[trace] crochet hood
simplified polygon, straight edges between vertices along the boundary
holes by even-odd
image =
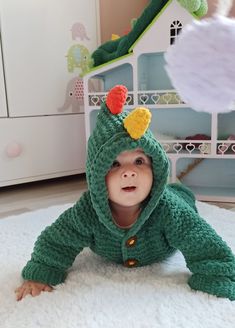
[[[150,216],[153,211],[157,206],[160,198],[166,186],[169,169],[169,165],[167,157],[162,147],[148,128],[151,120],[151,113],[147,108],[141,107],[137,108],[131,112],[124,111],[123,107],[126,101],[128,90],[123,86],[119,85],[111,89],[107,96],[105,103],[102,103],[101,108],[98,114],[95,128],[88,142],[88,150],[86,168],[87,178],[92,204],[100,221],[113,233],[119,235],[124,234],[123,229],[118,228],[113,222],[112,216],[108,200],[108,194],[105,182],[105,177],[113,162],[120,153],[124,151],[140,148],[152,159],[153,179],[153,185],[148,199],[145,203],[143,209],[139,218],[132,227],[133,233],[138,231],[139,229]]]

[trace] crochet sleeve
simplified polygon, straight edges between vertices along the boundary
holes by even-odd
[[[193,273],[188,282],[189,286],[193,289],[198,290],[221,297],[225,297],[235,301],[235,258],[231,250],[227,245],[211,226],[192,209],[187,206],[183,207],[178,206],[171,210],[171,215],[169,215],[165,228],[166,237],[170,245],[181,251],[186,261],[187,266],[192,273]]]
[[[72,266],[75,258],[83,248],[90,245],[92,236],[91,229],[86,221],[89,215],[84,206],[83,207],[80,200],[78,203],[61,214],[57,220],[50,226],[45,229],[38,238],[35,244],[33,252],[30,259],[22,271],[22,277],[26,280],[38,281],[50,285],[54,286],[64,281],[66,276],[67,269]]]

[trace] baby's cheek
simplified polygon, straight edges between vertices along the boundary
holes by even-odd
[[[105,180],[106,182],[106,186],[108,190],[109,192],[111,188],[112,190],[117,182],[117,176],[116,172],[112,171],[110,171],[106,176]]]

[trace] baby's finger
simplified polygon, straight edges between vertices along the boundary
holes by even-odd
[[[44,289],[43,290],[47,292],[52,292],[53,288],[47,285],[46,285]]]
[[[22,290],[22,286],[17,287],[14,291],[16,293],[20,292]]]
[[[32,288],[31,293],[31,294],[33,297],[38,296],[41,292],[42,290],[38,288]]]
[[[23,296],[24,290],[23,288],[19,288],[17,289],[19,290],[15,291],[16,295],[16,300],[18,301],[22,300]]]
[[[22,297],[21,299],[25,298],[27,295],[32,295],[32,290],[28,288],[27,288],[23,290]]]
[[[16,296],[16,300],[19,301],[22,299],[22,292],[20,291],[15,291]]]

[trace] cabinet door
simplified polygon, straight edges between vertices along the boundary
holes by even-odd
[[[6,98],[5,90],[4,77],[2,61],[1,43],[1,38],[0,40],[0,117],[6,117],[7,115]]]
[[[0,119],[0,129],[1,133],[0,144],[0,187],[13,184],[39,180],[85,172],[85,160],[86,154],[84,123],[84,114],[77,114],[73,115],[65,115],[17,118],[13,119]]]
[[[75,87],[79,86],[77,79],[86,66],[89,55],[97,46],[98,42],[97,23],[97,0],[49,0],[0,0],[0,6],[3,52],[9,110],[10,117],[66,114],[80,112],[82,105],[78,98],[74,99],[71,94],[75,95]]]

